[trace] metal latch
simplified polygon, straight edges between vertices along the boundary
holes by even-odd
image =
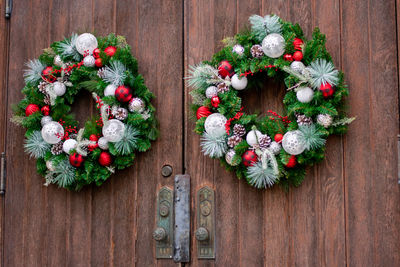
[[[198,190],[197,197],[197,229],[195,233],[195,237],[197,241],[197,257],[200,259],[215,259],[215,205],[215,199],[214,190],[206,186]]]
[[[0,163],[1,167],[0,174],[0,195],[4,195],[6,190],[6,156],[5,152],[2,152],[1,155]]]

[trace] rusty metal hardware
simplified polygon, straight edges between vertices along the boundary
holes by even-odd
[[[173,225],[173,192],[169,187],[163,186],[160,190],[157,197],[157,216],[156,214],[157,227],[153,233],[153,237],[156,241],[156,259],[169,259],[173,257],[173,232],[174,234]]]
[[[195,233],[195,237],[197,241],[197,255],[199,259],[215,259],[215,197],[214,190],[206,186],[198,190],[197,197],[197,229]]]
[[[174,201],[175,207],[174,211],[175,219],[174,246],[174,262],[189,262],[190,258],[190,175],[175,175],[174,196]]]
[[[12,0],[6,0],[5,16],[8,20],[11,16],[12,10],[12,4],[13,4]]]
[[[173,171],[173,170],[172,166],[168,165],[164,165],[161,170],[161,172],[162,176],[166,178],[172,175]]]

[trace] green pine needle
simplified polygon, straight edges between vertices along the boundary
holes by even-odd
[[[315,150],[321,147],[325,144],[326,140],[323,138],[324,134],[318,130],[318,128],[313,124],[309,125],[303,125],[299,127],[300,133],[300,140],[305,146],[307,150]]]
[[[129,125],[127,125],[123,136],[121,140],[115,143],[114,144],[115,150],[121,155],[128,155],[132,153],[137,148],[138,138],[140,132],[136,129]]]
[[[26,152],[32,157],[37,158],[42,158],[45,156],[46,152],[50,150],[51,149],[51,145],[44,141],[43,139],[40,131],[34,131],[25,141],[24,147]]]
[[[278,33],[280,34],[282,30],[281,28],[281,24],[279,20],[279,17],[275,15],[267,15],[263,17],[257,15],[253,15],[251,16],[250,16],[249,20],[252,26],[251,27],[252,31],[260,42],[266,37],[266,35],[273,33]]]
[[[202,151],[204,154],[209,156],[213,158],[221,158],[227,151],[228,147],[225,138],[226,140],[226,135],[220,136],[215,136],[206,132],[205,131],[201,139],[201,143]]]
[[[189,72],[189,76],[185,79],[188,79],[188,85],[193,88],[198,89],[205,88],[212,84],[216,84],[222,82],[227,82],[221,78],[218,74],[218,70],[217,70],[211,66],[203,63],[202,63],[196,66],[190,66]]]
[[[76,50],[75,43],[76,40],[78,36],[76,33],[73,33],[71,37],[72,38],[66,38],[62,41],[57,43],[56,47],[62,57],[70,57],[77,61],[80,61],[81,57],[80,53]]]
[[[247,171],[247,175],[249,180],[249,184],[257,188],[265,188],[270,187],[274,185],[278,178],[275,174],[273,168],[268,164],[266,169],[263,169],[262,163],[261,162],[257,162],[252,166],[249,167]]]

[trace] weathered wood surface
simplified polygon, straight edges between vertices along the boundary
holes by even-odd
[[[150,235],[155,225],[156,191],[163,185],[172,186],[172,178],[162,178],[160,171],[164,164],[172,165],[175,174],[186,172],[192,177],[192,233],[196,224],[195,195],[204,184],[216,189],[216,261],[196,259],[196,240],[191,241],[191,266],[400,266],[400,194],[397,182],[397,153],[399,74],[396,32],[400,21],[395,11],[400,1],[288,0],[187,1],[103,0],[81,1],[23,0],[14,2],[8,47],[6,21],[1,17],[0,45],[3,55],[0,59],[0,97],[1,116],[0,147],[7,152],[8,164],[7,192],[0,208],[1,266],[176,266],[171,260],[155,260],[154,243]],[[220,40],[236,33],[245,26],[249,15],[275,13],[283,18],[300,24],[309,38],[316,25],[327,35],[327,46],[336,65],[345,72],[351,94],[348,100],[350,114],[357,117],[345,137],[331,137],[328,142],[325,162],[309,169],[304,185],[287,193],[277,188],[265,191],[254,190],[221,167],[218,162],[203,156],[199,148],[199,136],[193,133],[194,124],[188,107],[190,100],[182,79],[188,71],[188,66],[208,58],[222,47]],[[101,187],[89,187],[78,193],[72,193],[53,187],[43,187],[39,176],[34,174],[35,164],[23,151],[21,144],[24,130],[9,123],[11,104],[20,101],[20,89],[23,85],[22,70],[25,61],[38,56],[43,48],[73,32],[94,31],[99,34],[115,32],[126,36],[148,86],[157,96],[154,102],[160,123],[161,135],[148,153],[138,155],[135,166],[119,173]],[[246,92],[244,103],[246,111],[265,113],[267,109],[281,110],[284,91],[282,83],[267,81],[265,87]],[[74,110],[82,121],[87,119],[80,114],[94,113],[93,104],[88,94],[83,93]],[[4,15],[4,3],[0,3],[0,15]]]

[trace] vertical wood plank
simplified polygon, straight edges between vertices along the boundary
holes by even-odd
[[[398,80],[396,46],[396,36],[392,33],[396,32],[395,1],[368,1],[356,2],[342,1],[343,59],[343,68],[350,78],[348,81],[351,92],[349,103],[353,114],[358,116],[349,133],[344,137],[345,143],[344,163],[345,171],[347,238],[347,260],[349,265],[356,265],[396,266],[400,265],[400,257],[397,252],[400,246],[399,229],[400,215],[399,208],[400,194],[397,182],[397,152],[396,144],[398,129]]]

